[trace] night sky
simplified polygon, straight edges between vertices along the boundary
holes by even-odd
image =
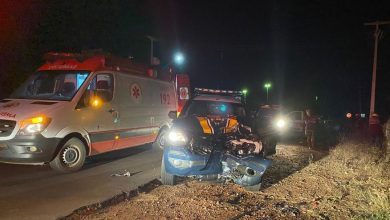
[[[343,115],[347,112],[368,112],[373,48],[373,27],[366,27],[362,23],[377,20],[390,20],[390,1],[314,1],[194,1],[174,0],[158,1],[36,1],[28,0],[22,1],[2,0],[0,11],[0,25],[2,32],[0,36],[0,98],[5,96],[42,62],[41,57],[46,51],[75,51],[98,48],[123,56],[133,56],[138,62],[148,62],[149,44],[145,35],[151,35],[160,38],[156,52],[164,65],[170,62],[175,51],[182,51],[187,58],[182,70],[190,75],[194,87],[200,87],[233,89],[249,88],[249,104],[259,104],[265,102],[264,82],[269,81],[273,84],[270,93],[272,103],[279,103],[293,109],[310,107],[325,115],[338,116]],[[390,63],[386,62],[390,57],[390,25],[382,27],[383,33],[379,49],[378,71],[377,110],[385,116],[390,110],[390,98],[387,94],[390,90]]]

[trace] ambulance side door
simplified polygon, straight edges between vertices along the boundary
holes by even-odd
[[[90,82],[80,101],[84,107],[78,109],[82,115],[80,123],[83,128],[89,133],[91,141],[92,150],[91,154],[97,154],[113,150],[116,137],[116,129],[119,118],[119,113],[117,110],[117,100],[115,90],[115,79],[113,74],[109,73],[98,73]]]
[[[150,126],[151,121],[150,114],[149,103],[151,86],[146,79],[130,74],[118,74],[118,87],[117,89],[120,100],[118,103],[120,118],[118,125],[119,133],[114,148],[118,149],[136,146],[150,142],[151,142],[151,136],[152,129]]]

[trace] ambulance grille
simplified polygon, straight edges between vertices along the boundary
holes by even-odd
[[[6,137],[10,135],[11,135],[11,134],[15,128],[16,124],[16,121],[6,120],[0,120],[0,137]]]

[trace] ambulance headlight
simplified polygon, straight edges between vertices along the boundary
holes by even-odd
[[[177,146],[185,145],[186,144],[188,139],[187,138],[185,134],[183,132],[175,130],[173,130],[168,133],[168,140],[170,144]]]
[[[36,117],[30,118],[22,121],[21,124],[20,130],[19,131],[19,135],[31,135],[40,133],[45,130],[51,121],[51,119],[45,116],[38,116]]]

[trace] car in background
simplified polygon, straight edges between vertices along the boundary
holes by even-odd
[[[305,136],[305,112],[303,111],[293,111],[288,113],[287,113],[286,117],[288,118],[289,122],[289,136],[297,137],[301,137]]]
[[[315,136],[317,144],[317,148],[321,148],[324,149],[334,145],[338,143],[341,126],[339,121],[333,120],[329,118],[325,118],[322,116],[317,116],[318,122],[315,128],[316,132],[315,131]],[[286,117],[288,121],[288,132],[285,134],[290,138],[300,139],[302,142],[305,137],[305,120],[306,116],[305,111],[292,111],[288,113],[287,112]]]
[[[263,152],[263,156],[268,156],[272,155],[276,153],[276,145],[281,135],[285,133],[289,124],[288,120],[283,115],[281,111],[281,107],[278,105],[261,105],[254,111],[251,117],[252,118],[251,122],[251,126],[255,133],[260,136],[264,148]]]

